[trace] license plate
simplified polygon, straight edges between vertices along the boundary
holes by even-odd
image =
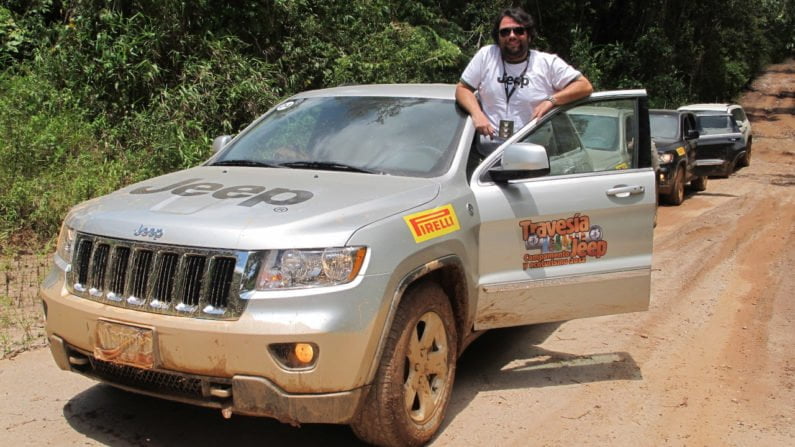
[[[97,322],[94,355],[97,359],[113,363],[122,364],[150,370],[154,365],[153,342],[153,333],[151,329],[132,326],[100,320]]]

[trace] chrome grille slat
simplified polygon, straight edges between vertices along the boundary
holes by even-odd
[[[149,278],[151,273],[153,252],[150,250],[136,250],[133,258],[131,274],[131,288],[127,299],[130,304],[137,305],[141,305],[145,302],[144,298],[147,294],[147,290],[149,285]]]
[[[76,290],[85,291],[88,283],[89,273],[90,257],[93,246],[93,241],[89,240],[80,240],[77,246],[78,247],[76,255],[77,257],[75,264],[76,264],[76,274],[73,283]]]
[[[90,288],[89,290],[92,295],[98,296],[102,294],[105,289],[106,268],[107,266],[108,255],[110,251],[110,246],[107,244],[98,244],[92,258],[92,266],[90,274]]]
[[[221,319],[233,319],[239,317],[245,307],[246,300],[241,297],[244,268],[248,263],[251,253],[225,250],[193,248],[109,238],[79,233],[77,239],[74,267],[68,274],[69,290],[75,295],[112,305],[149,312],[200,318]]]
[[[179,256],[174,253],[165,252],[160,254],[157,266],[157,277],[153,285],[150,305],[156,308],[167,308],[173,297],[175,279],[179,260]]]
[[[210,283],[212,286],[208,293],[208,304],[216,308],[221,308],[226,306],[226,300],[232,280],[232,276],[234,269],[235,260],[230,258],[215,258],[211,269],[212,279]]]
[[[200,256],[192,255],[187,255],[184,260],[185,263],[184,272],[182,276],[182,284],[181,303],[192,308],[199,305],[199,295],[201,291],[204,280],[204,274],[205,258]]]
[[[127,275],[127,269],[130,253],[129,247],[123,246],[118,246],[113,250],[113,254],[111,262],[109,293],[119,296],[124,295],[124,288]]]

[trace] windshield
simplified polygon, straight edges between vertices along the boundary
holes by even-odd
[[[580,133],[580,137],[586,148],[607,151],[614,151],[618,146],[619,130],[617,117],[574,113],[570,113],[569,115]]]
[[[394,97],[324,97],[289,100],[279,105],[237,139],[213,164],[282,167],[298,169],[324,169],[422,177],[433,177],[444,173],[450,166],[466,117],[452,100]]]
[[[731,118],[729,115],[699,115],[698,119],[699,123],[699,132],[703,134],[720,134],[736,132],[738,131]]]
[[[667,139],[676,139],[678,132],[678,119],[676,115],[662,114],[650,114],[650,128],[652,138]]]

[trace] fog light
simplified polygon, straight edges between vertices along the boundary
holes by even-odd
[[[294,349],[294,353],[297,359],[300,363],[307,364],[311,364],[314,359],[314,349],[311,344],[303,343],[297,343]]]
[[[273,344],[269,346],[269,350],[276,360],[283,366],[289,369],[304,369],[311,368],[316,363],[318,355],[318,350],[317,345],[310,343],[287,343]]]

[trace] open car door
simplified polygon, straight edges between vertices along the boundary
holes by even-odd
[[[651,163],[652,151],[649,133],[648,105],[645,90],[596,93],[585,100],[553,110],[537,122],[529,124],[487,158],[473,173],[472,186],[481,215],[478,298],[475,329],[485,329],[646,310],[649,304],[653,225],[656,202],[655,175]],[[506,149],[516,143],[545,148],[549,171],[506,180],[498,179],[493,170],[500,169]]]

